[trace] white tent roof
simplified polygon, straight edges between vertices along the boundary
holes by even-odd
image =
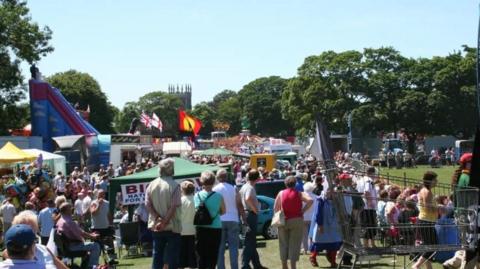
[[[180,142],[165,142],[163,145],[163,149],[162,149],[164,154],[180,154],[184,153],[191,152],[192,148],[191,147],[188,143],[183,141],[178,141]]]
[[[62,172],[65,176],[66,170],[66,159],[64,156],[37,149],[25,149],[24,151],[28,153],[32,154],[38,157],[41,153],[44,162],[43,165],[47,164],[54,173]]]
[[[61,155],[56,154],[41,150],[37,149],[24,149],[25,152],[32,154],[38,157],[39,154],[42,154],[43,160],[60,159],[65,159],[65,157]]]

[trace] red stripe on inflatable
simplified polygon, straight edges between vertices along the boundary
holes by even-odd
[[[65,103],[61,98],[57,96],[59,93],[55,94],[55,90],[51,88],[50,84],[43,82],[35,82],[31,80],[30,83],[30,93],[31,99],[36,101],[41,100],[47,100],[54,108],[60,115],[63,120],[68,124],[75,134],[90,134],[91,132],[85,127],[81,123],[75,116],[70,114],[77,112],[67,110],[69,109],[64,106],[70,106],[70,104],[63,104]]]
[[[67,105],[71,105],[69,104],[61,104],[63,103],[61,99],[54,93],[55,89],[50,89],[49,93],[48,94],[48,101],[50,101],[54,107],[61,116],[63,118],[76,134],[85,134],[89,133],[78,121],[78,119],[74,118],[76,117],[71,115],[72,111],[68,111],[68,109],[64,106]]]
[[[29,81],[30,87],[30,98],[33,100],[43,100],[47,99],[47,94],[49,89],[47,83],[39,83],[31,80]]]

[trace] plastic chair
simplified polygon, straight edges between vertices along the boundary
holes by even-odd
[[[61,259],[66,258],[70,259],[71,263],[68,267],[73,267],[75,257],[76,258],[81,258],[81,263],[80,268],[86,268],[88,264],[87,265],[88,260],[84,258],[88,256],[88,251],[73,251],[69,250],[68,245],[70,241],[65,235],[61,234],[56,230],[54,232],[54,241],[57,247],[58,255]]]
[[[120,241],[121,245],[125,245],[127,251],[127,255],[123,256],[125,258],[129,258],[142,256],[138,253],[138,249],[140,241],[139,225],[138,222],[130,222],[128,223],[121,223],[119,224],[120,236]],[[135,253],[130,253],[131,249]]]

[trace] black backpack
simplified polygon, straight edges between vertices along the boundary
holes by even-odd
[[[212,192],[202,201],[199,196],[200,203],[195,212],[194,221],[194,225],[208,225],[212,224],[214,218],[212,218],[208,209],[205,203],[208,198],[212,196],[215,192]]]

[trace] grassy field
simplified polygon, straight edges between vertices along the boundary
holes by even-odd
[[[428,166],[420,166],[416,168],[395,169],[381,168],[380,174],[398,177],[405,177],[413,179],[417,179],[420,181],[425,171],[432,170],[436,172],[439,176],[439,181],[443,183],[450,183],[450,179],[455,169],[453,166],[444,166],[440,168],[431,168]],[[258,237],[258,249],[261,261],[263,265],[269,268],[281,268],[278,247],[278,240],[265,240],[261,237]],[[403,268],[404,257],[398,257],[395,260],[393,256],[388,256],[371,262],[370,267],[373,268],[394,268],[394,261],[397,268]],[[152,258],[139,258],[135,259],[124,259],[120,260],[119,268],[124,268],[147,269],[151,268]],[[298,268],[313,268],[310,263],[307,255],[301,255],[300,260],[298,264]],[[317,258],[321,268],[328,268],[329,264],[323,255]],[[434,268],[439,269],[443,267],[439,264],[434,262]],[[361,268],[368,268],[368,264],[364,263]],[[407,268],[412,267],[408,263],[408,258],[407,261]],[[228,261],[228,252],[225,257]]]
[[[443,166],[439,168],[432,168],[427,165],[423,165],[416,168],[405,168],[401,169],[381,167],[379,172],[383,175],[387,175],[395,177],[404,177],[412,179],[416,179],[420,182],[425,172],[431,170],[438,174],[438,181],[442,183],[448,184],[451,182],[451,178],[457,166]]]
[[[278,240],[264,240],[259,237],[258,244],[258,249],[260,258],[263,265],[271,269],[281,268],[278,246]],[[394,261],[395,263],[395,268],[403,268],[404,257],[397,257],[395,261],[393,256],[388,257],[383,257],[370,263],[370,268],[394,268]],[[151,269],[152,258],[137,258],[135,259],[124,259],[120,260],[119,268]],[[304,268],[313,268],[310,263],[307,255],[301,255],[297,268],[303,269]],[[329,264],[323,254],[317,258],[320,268],[329,268]],[[441,264],[438,263],[434,263],[433,268],[438,269],[442,268]],[[368,263],[364,263],[360,266],[356,266],[359,268],[369,268]],[[408,265],[408,258],[407,261],[407,268],[412,267]],[[228,261],[228,254],[226,254],[226,258]]]

